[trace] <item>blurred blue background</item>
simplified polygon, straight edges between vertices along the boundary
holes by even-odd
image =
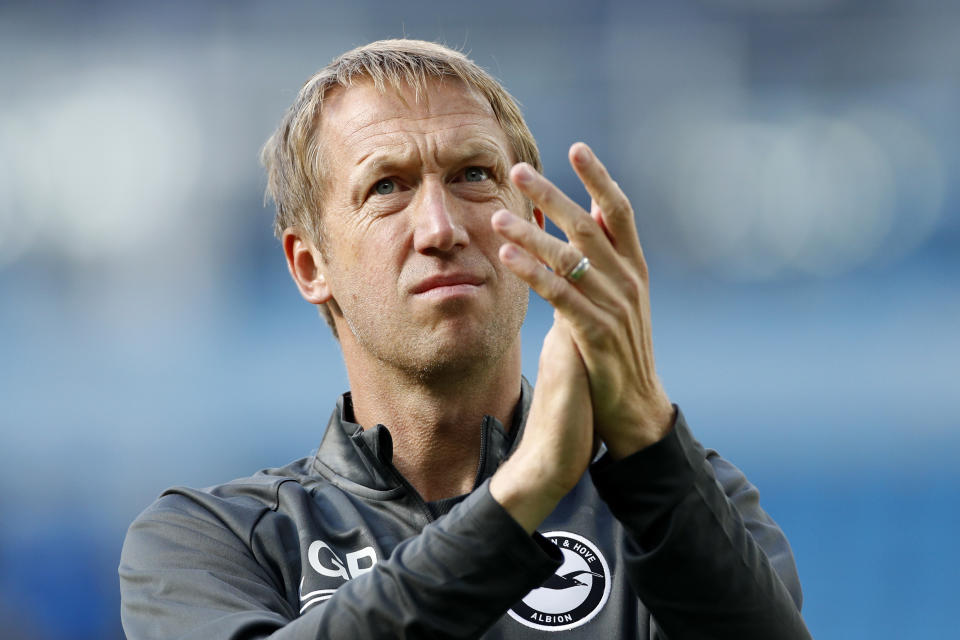
[[[127,524],[168,485],[209,485],[303,456],[318,444],[335,396],[347,387],[339,353],[324,324],[294,290],[272,232],[257,152],[304,80],[341,51],[374,39],[407,35],[461,47],[504,82],[520,101],[544,154],[546,175],[585,200],[564,157],[575,139],[591,142],[633,200],[652,271],[655,339],[662,378],[702,441],[743,467],[792,541],[805,589],[805,618],[818,639],[956,638],[953,610],[960,594],[960,492],[957,365],[960,321],[960,118],[960,3],[904,0],[705,0],[440,3],[180,2],[1,3],[0,10],[0,535],[0,635],[12,639],[119,638],[117,560]],[[551,312],[534,299],[525,331],[525,370],[531,379]]]

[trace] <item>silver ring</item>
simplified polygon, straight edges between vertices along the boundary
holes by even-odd
[[[569,282],[578,282],[590,268],[590,260],[584,255],[579,262],[564,276]]]

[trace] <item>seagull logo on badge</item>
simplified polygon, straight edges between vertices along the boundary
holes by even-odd
[[[576,577],[585,574],[589,574],[595,577],[604,578],[602,574],[582,569],[567,573],[563,575],[555,574],[551,576],[542,584],[540,588],[560,590],[578,586],[589,586],[590,583],[580,580]]]
[[[596,616],[606,603],[610,592],[612,577],[606,561],[596,544],[579,535],[563,531],[554,531],[542,534],[560,549],[564,559],[563,564],[537,588],[532,590],[507,612],[513,619],[530,628],[548,631],[560,631],[577,627],[587,623]]]

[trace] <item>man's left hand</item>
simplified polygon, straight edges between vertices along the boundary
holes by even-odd
[[[652,347],[648,272],[629,200],[586,144],[576,143],[570,148],[569,160],[592,198],[591,212],[587,212],[526,163],[513,166],[509,179],[568,236],[567,243],[549,235],[543,229],[503,209],[492,216],[492,227],[509,241],[500,248],[500,260],[550,303],[566,321],[587,370],[596,431],[616,460],[622,458],[661,439],[672,427],[674,410],[656,374]],[[583,272],[582,257],[589,259],[589,267]]]

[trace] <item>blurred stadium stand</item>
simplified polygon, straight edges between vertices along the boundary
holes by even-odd
[[[657,357],[667,389],[686,413],[700,439],[744,468],[793,542],[805,588],[805,617],[817,639],[955,638],[960,497],[957,360],[960,355],[960,195],[956,178],[960,161],[960,3],[899,0],[629,0],[476,3],[110,2],[0,2],[0,486],[0,627],[4,638],[120,639],[116,567],[126,526],[165,486],[208,485],[302,456],[318,444],[335,396],[347,387],[337,348],[313,310],[298,298],[272,235],[257,152],[304,80],[338,52],[374,39],[407,35],[460,46],[518,97],[541,145],[547,175],[583,200],[565,153],[575,139],[591,143],[632,198],[652,271]],[[531,379],[551,312],[535,299],[525,331],[525,370]]]

